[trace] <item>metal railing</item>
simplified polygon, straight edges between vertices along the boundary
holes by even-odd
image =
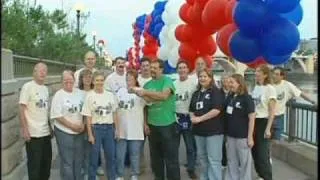
[[[63,70],[68,69],[75,71],[76,69],[76,64],[73,64],[56,61],[49,60],[37,58],[30,57],[17,55],[13,55],[14,71],[14,76],[15,78],[32,76],[33,69],[35,64],[39,62],[43,62],[47,64],[48,68],[48,75],[59,75],[61,74]]]
[[[292,100],[287,103],[287,107],[285,117],[285,119],[284,134],[288,136],[289,143],[290,142],[297,140],[316,146],[318,145],[318,132],[317,123],[318,119],[317,112],[318,107],[313,105],[308,104],[300,103],[294,100]]]

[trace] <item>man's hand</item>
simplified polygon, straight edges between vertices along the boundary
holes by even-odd
[[[26,127],[27,128],[22,128],[22,135],[25,141],[27,142],[31,140],[31,138],[28,128]]]
[[[150,135],[150,129],[148,125],[146,124],[144,124],[144,131],[146,136]]]
[[[141,97],[144,96],[145,92],[145,90],[143,89],[136,89],[135,92],[137,95]]]

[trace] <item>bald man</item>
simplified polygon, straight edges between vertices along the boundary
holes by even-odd
[[[48,180],[50,176],[51,163],[52,159],[52,154],[51,137],[52,131],[48,117],[48,105],[49,95],[48,88],[44,84],[45,79],[47,75],[47,65],[43,63],[39,63],[35,65],[33,73],[33,80],[24,84],[21,90],[19,102],[20,113],[20,117],[22,133],[24,139],[26,144],[27,160],[27,164],[29,180]]]
[[[96,56],[95,52],[91,51],[89,51],[85,54],[84,59],[84,61],[85,67],[78,70],[74,73],[75,80],[74,87],[78,87],[79,81],[79,76],[81,71],[85,69],[89,69],[93,74],[96,70],[94,67],[96,63]]]

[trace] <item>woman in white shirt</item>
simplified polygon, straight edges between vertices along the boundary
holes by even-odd
[[[82,91],[83,96],[82,102],[84,102],[86,94],[92,90],[93,88],[92,78],[93,72],[89,69],[83,69],[80,73],[77,87]],[[84,118],[85,127],[84,134],[84,159],[83,168],[84,174],[88,174],[89,157],[90,149],[90,145],[91,145],[88,141],[88,135],[86,125],[86,119]],[[103,175],[104,173],[101,164],[101,156],[99,156],[98,164],[99,166],[97,172],[98,175]]]
[[[91,149],[90,156],[89,169],[88,180],[96,180],[96,173],[98,166],[98,160],[100,152],[102,146],[106,160],[107,179],[114,180],[116,175],[115,147],[115,138],[117,138],[118,130],[117,117],[118,101],[115,95],[107,91],[103,88],[105,77],[103,72],[98,71],[93,74],[93,79],[94,89],[87,94],[86,96],[81,114],[87,117],[88,140],[92,144]]]
[[[51,108],[51,119],[55,119],[54,124],[55,128],[54,128],[59,154],[61,158],[60,174],[61,180],[68,180],[72,179],[77,180],[83,179],[81,172],[82,165],[83,161],[83,133],[84,127],[83,118],[80,113],[82,104],[82,95],[80,90],[76,88],[73,88],[74,84],[74,79],[72,71],[63,71],[63,88],[56,92],[53,98]]]
[[[116,148],[117,150],[116,154],[117,168],[117,180],[123,180],[125,167],[125,158],[126,152],[128,149],[129,153],[131,171],[131,180],[137,180],[140,172],[140,161],[141,147],[143,143],[144,139],[144,108],[146,104],[144,99],[131,92],[131,89],[138,88],[138,73],[134,70],[129,70],[126,75],[127,88],[121,88],[117,91],[117,95],[119,102],[119,139],[116,144]]]
[[[254,99],[256,116],[255,127],[254,145],[252,149],[252,155],[254,162],[256,171],[259,176],[265,180],[272,180],[272,169],[270,159],[270,148],[271,129],[273,121],[275,116],[276,96],[276,92],[275,88],[271,84],[271,72],[267,65],[262,65],[256,69],[256,81],[257,85],[253,88],[252,97]]]

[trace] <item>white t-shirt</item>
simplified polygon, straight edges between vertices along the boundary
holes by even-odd
[[[272,99],[276,100],[276,91],[274,87],[272,85],[268,84],[269,85],[256,85],[253,90],[251,95],[253,99],[255,104],[256,118],[268,118],[269,114],[268,105],[269,101]]]
[[[88,92],[85,99],[81,114],[85,116],[92,117],[92,124],[112,124],[114,123],[113,118],[113,112],[117,111],[118,105],[118,101],[116,96],[112,93],[105,90],[104,91],[103,93],[96,93],[93,89],[93,91]]]
[[[54,119],[62,117],[66,119],[68,121],[74,124],[80,125],[83,124],[83,118],[81,114],[80,113],[83,105],[84,99],[84,95],[82,91],[76,88],[74,88],[72,92],[66,92],[65,90],[61,89],[57,91],[52,100],[51,110],[50,115],[51,119]],[[60,123],[57,119],[54,122],[55,127],[64,132],[70,134],[78,134],[80,133],[74,131]]]
[[[77,88],[78,88],[79,80],[79,78],[81,71],[85,69],[86,68],[82,68],[78,70],[74,73],[74,79],[75,77],[74,87]],[[94,68],[92,69],[92,73],[96,72],[98,70]]]
[[[49,95],[48,88],[44,85],[40,85],[35,82],[35,81],[31,81],[24,84],[21,90],[19,102],[19,104],[22,104],[26,105],[26,109],[25,114],[29,132],[32,138],[33,137],[41,137],[48,136],[50,133],[48,114],[48,107]]]
[[[286,102],[292,98],[295,97],[299,97],[301,94],[302,93],[300,89],[299,89],[294,85],[292,83],[285,80],[282,80],[279,84],[275,84],[273,85],[276,91],[277,95],[277,100],[276,115],[281,115],[285,113],[286,107]]]
[[[138,80],[140,87],[142,87],[143,88],[146,83],[152,79],[152,77],[147,78],[143,78],[140,73],[138,76]]]
[[[115,72],[114,72],[110,74],[106,79],[104,83],[104,86],[105,90],[109,90],[113,92],[116,92],[117,91],[122,87],[126,88],[126,74],[124,73],[125,74],[121,76],[119,75]]]
[[[176,92],[176,112],[185,114],[189,113],[189,106],[191,101],[192,95],[196,90],[197,88],[197,84],[194,80],[189,77],[184,81],[180,81],[180,79],[177,79],[174,83],[174,85],[176,89],[175,94]]]
[[[198,78],[197,73],[191,73],[193,74],[189,74],[188,80],[189,79],[193,80],[197,85],[198,83]]]
[[[140,97],[135,94],[131,93],[128,93],[128,92],[127,88],[121,88],[117,91],[117,95],[119,102],[119,114],[118,112],[119,120],[119,132],[120,138],[130,140],[144,140],[144,108],[146,104],[146,102]]]

